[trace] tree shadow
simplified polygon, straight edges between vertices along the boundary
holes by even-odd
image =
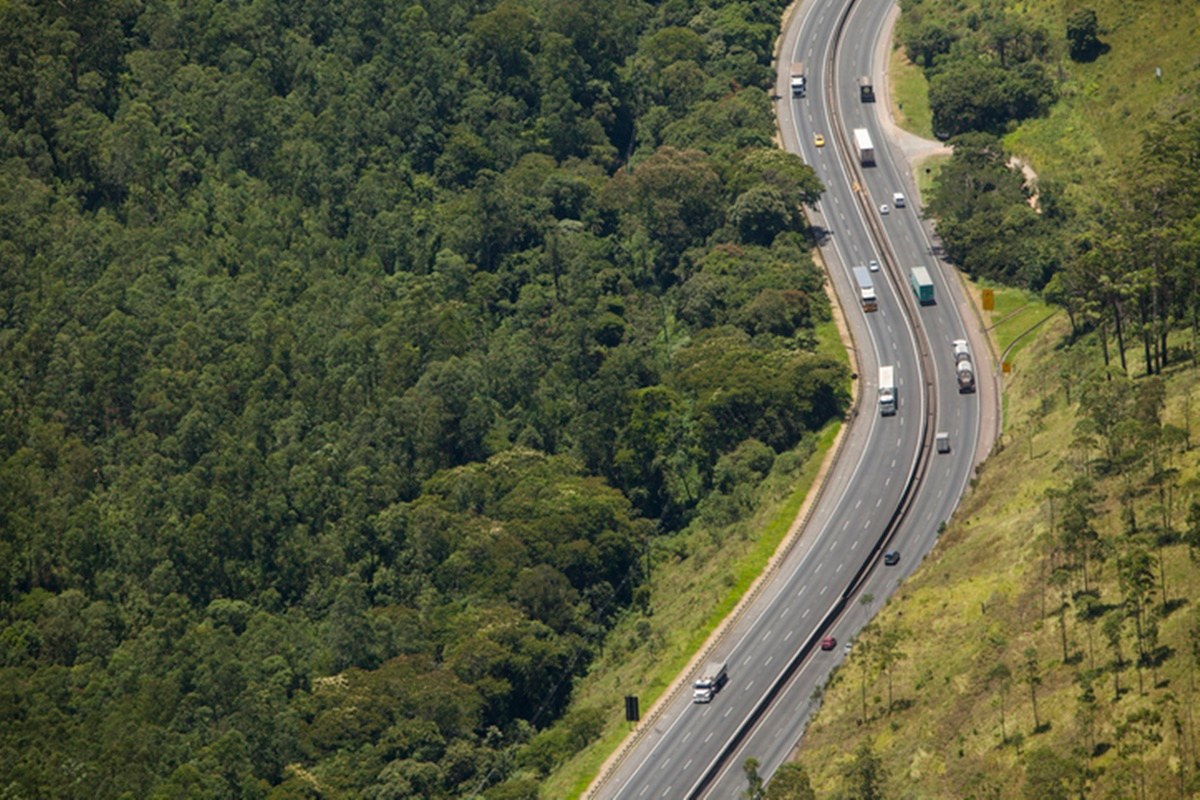
[[[1047,721],[1043,722],[1034,728],[1033,733],[1035,735],[1045,733],[1051,730],[1052,726],[1051,722]]]
[[[1093,62],[1103,55],[1107,54],[1111,49],[1109,44],[1102,42],[1097,42],[1095,46],[1085,51],[1076,53],[1072,60],[1078,63],[1089,63]]]
[[[1160,612],[1161,617],[1165,618],[1169,616],[1177,610],[1186,606],[1189,602],[1187,598],[1180,597],[1171,599],[1164,603]]]
[[[1092,751],[1092,757],[1095,758],[1101,757],[1111,749],[1111,744],[1108,742],[1102,741],[1096,743]]]
[[[1100,619],[1118,606],[1114,604],[1098,602],[1093,602],[1086,607],[1086,612],[1080,615],[1085,620],[1095,620]],[[1090,592],[1079,592],[1075,594],[1073,598],[1078,606],[1078,600],[1087,595],[1097,596],[1094,590]]]
[[[1164,662],[1175,654],[1174,649],[1169,646],[1164,644],[1147,653],[1144,660],[1147,667],[1157,667],[1162,666]]]

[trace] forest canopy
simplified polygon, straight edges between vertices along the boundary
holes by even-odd
[[[0,5],[0,705],[0,789],[5,795],[71,797],[529,797],[558,754],[595,736],[596,720],[567,718],[568,738],[552,747],[536,733],[555,720],[616,618],[637,609],[646,542],[684,529],[709,493],[762,477],[773,459],[845,409],[845,370],[813,351],[814,327],[830,314],[797,207],[823,190],[807,165],[772,148],[770,51],[784,2],[545,0],[378,2],[100,0],[68,4],[15,0]]]

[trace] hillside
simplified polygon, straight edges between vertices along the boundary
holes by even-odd
[[[1200,155],[1194,116],[1196,3],[1140,6],[1098,2],[1103,50],[1093,61],[1059,60],[1058,99],[1045,116],[1027,119],[1004,135],[1003,143],[1032,163],[1041,183],[1070,207],[1055,232],[1060,271],[1047,288],[1067,309],[1046,306],[1038,296],[998,286],[998,310],[980,317],[1014,368],[1004,383],[1005,433],[932,553],[858,640],[831,682],[797,755],[821,797],[942,798],[1192,797],[1200,791],[1197,723],[1200,614],[1193,601],[1200,586],[1200,454],[1193,422],[1197,372],[1193,284],[1196,278],[1194,200],[1175,206],[1172,196],[1195,196],[1189,165]],[[1043,6],[1006,9],[1023,24],[1060,31],[1073,7]],[[962,26],[978,8],[939,18]]]
[[[1190,510],[1200,478],[1200,453],[1193,446],[1188,403],[1200,379],[1189,364],[1164,381],[1105,381],[1095,376],[1101,360],[1093,342],[1061,347],[1070,327],[1060,311],[1021,350],[1006,386],[1007,428],[1001,445],[980,471],[963,506],[919,570],[865,631],[830,685],[798,753],[823,797],[842,788],[859,741],[870,741],[886,775],[884,797],[1054,797],[1047,785],[1088,786],[1088,796],[1134,796],[1144,774],[1149,798],[1194,793],[1196,674],[1200,615],[1191,600],[1200,582]],[[1119,443],[1119,460],[1105,457],[1119,423],[1160,422]],[[898,653],[886,658],[878,643],[885,632],[899,633]],[[1026,322],[1039,318],[1041,307],[1026,309]],[[1092,368],[1080,374],[1081,360]]]

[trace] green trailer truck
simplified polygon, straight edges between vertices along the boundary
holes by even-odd
[[[916,297],[921,305],[930,305],[935,303],[933,284],[928,271],[923,265],[911,268],[909,276],[910,285]]]

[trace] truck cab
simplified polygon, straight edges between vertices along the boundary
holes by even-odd
[[[727,680],[726,664],[722,661],[712,661],[707,664],[693,685],[693,702],[700,704],[709,703],[725,684]]]

